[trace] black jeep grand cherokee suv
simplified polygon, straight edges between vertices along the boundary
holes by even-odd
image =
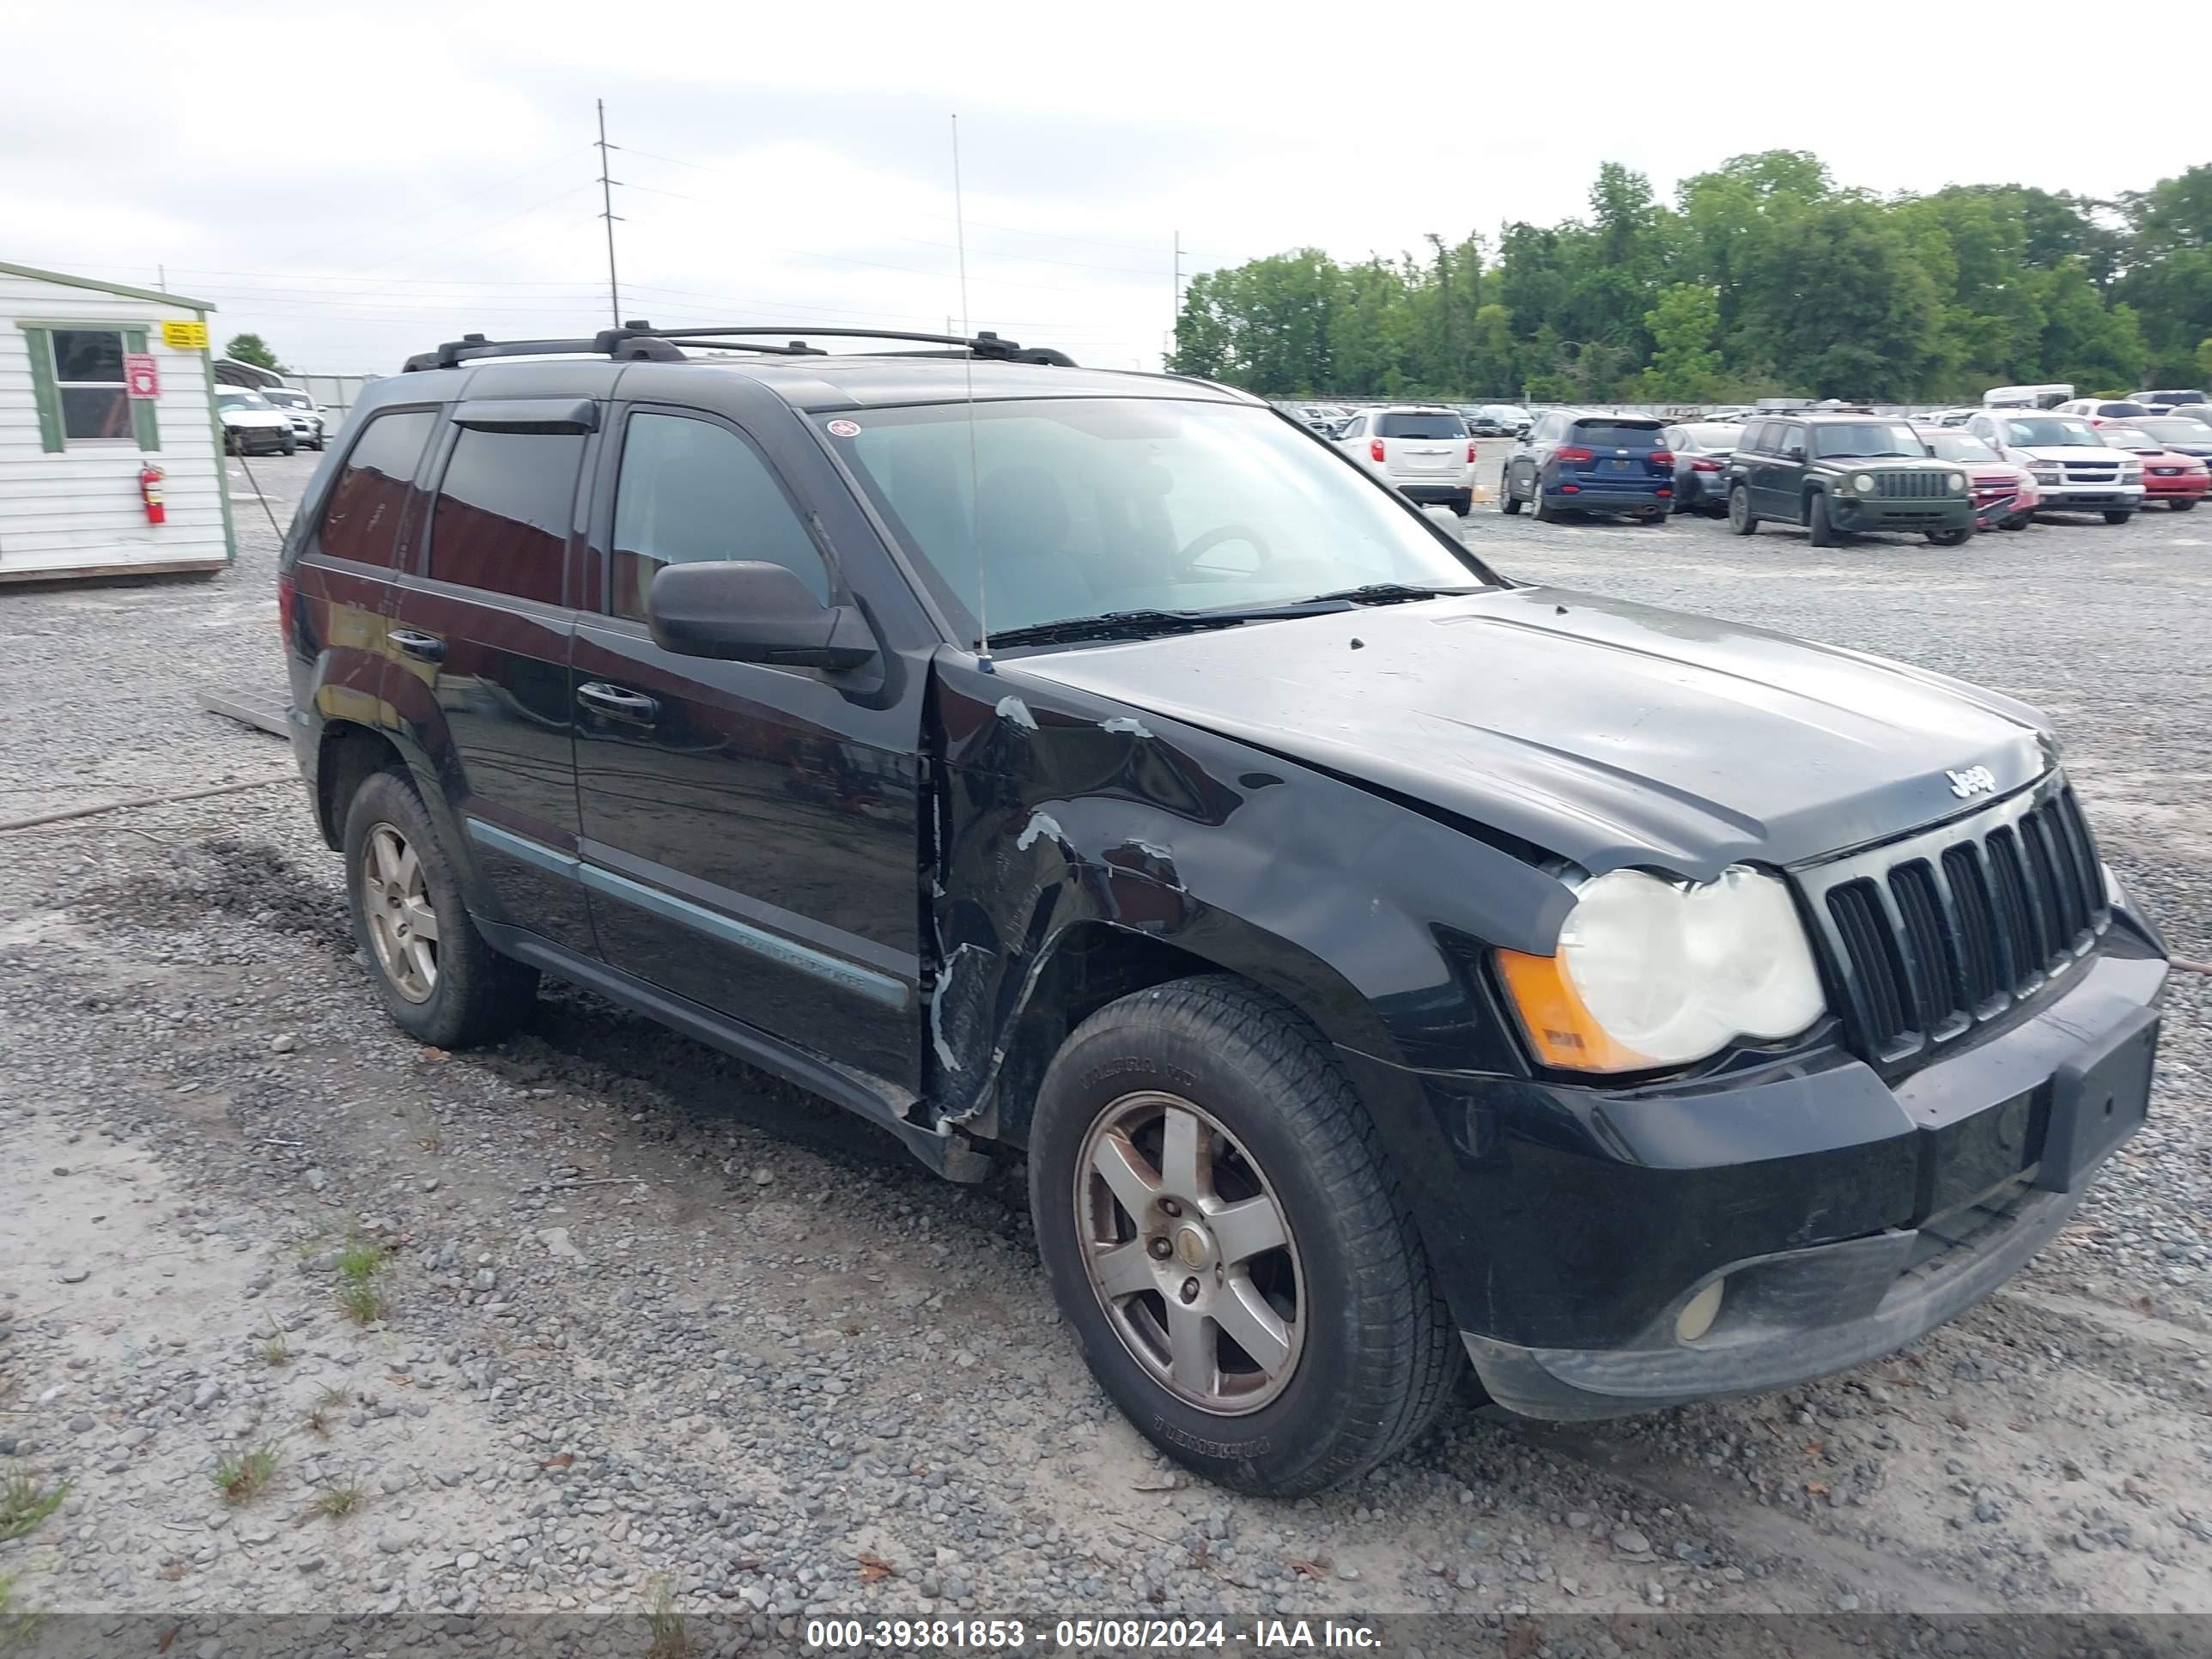
[[[752,349],[700,361],[640,324],[542,360],[471,340],[371,387],[298,512],[281,576],[297,752],[383,1001],[408,1031],[441,1046],[492,1040],[524,1017],[540,971],[564,976],[797,1082],[890,1129],[947,1176],[975,1177],[993,1142],[1025,1149],[1041,1255],[1092,1367],[1139,1428],[1179,1460],[1234,1486],[1294,1493],[1359,1473],[1421,1431],[1467,1355],[1493,1400],[1538,1417],[1609,1415],[1802,1379],[1880,1356],[1988,1294],[2063,1225],[2098,1165],[2143,1120],[2166,964],[2159,937],[2103,868],[2044,719],[2021,703],[1921,671],[1722,623],[1504,580],[1329,446],[1248,396],[1189,380],[1088,371],[986,337],[932,356]]]

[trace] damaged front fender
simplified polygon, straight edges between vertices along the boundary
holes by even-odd
[[[1291,1001],[1332,1042],[1396,1064],[1510,1070],[1516,1066],[1477,965],[1486,945],[1548,951],[1570,902],[1565,887],[1525,860],[1411,806],[1230,739],[1021,674],[1017,664],[988,673],[949,653],[934,667],[929,740],[939,765],[931,826],[930,931],[934,941],[928,1093],[941,1120],[971,1121],[991,1107],[1010,1037],[1064,942],[1107,928],[1167,945],[1214,968],[1238,974]]]

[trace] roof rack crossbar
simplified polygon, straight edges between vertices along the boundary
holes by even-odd
[[[619,328],[604,329],[590,338],[495,341],[473,333],[407,359],[405,371],[456,368],[465,362],[487,357],[540,356],[557,353],[605,356],[618,360],[680,361],[685,356],[676,343],[686,342],[711,349],[747,350],[768,355],[820,356],[827,354],[805,342],[810,337],[909,342],[956,349],[949,351],[887,354],[955,357],[965,356],[1045,366],[1075,367],[1073,358],[1052,348],[1023,346],[986,330],[967,336],[840,327],[793,327],[790,325],[736,325],[658,328],[643,320],[630,320]],[[788,343],[768,344],[745,337],[781,335]]]

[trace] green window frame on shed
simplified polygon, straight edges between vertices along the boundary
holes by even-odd
[[[159,452],[161,446],[155,399],[130,398],[125,384],[123,358],[148,351],[148,328],[104,321],[42,321],[17,323],[26,340],[42,451],[59,453],[76,445],[134,443],[141,452]],[[125,433],[113,400],[119,398],[131,429]],[[114,426],[114,431],[71,431],[71,426]],[[103,349],[100,335],[115,340],[112,351]]]

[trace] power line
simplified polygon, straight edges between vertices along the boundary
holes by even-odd
[[[368,235],[382,235],[474,200],[572,159],[574,148],[566,146],[562,151],[532,167],[436,205],[374,228],[354,231],[333,242],[324,243],[310,252],[295,253],[286,257],[301,259],[318,258],[332,248],[346,246]]]

